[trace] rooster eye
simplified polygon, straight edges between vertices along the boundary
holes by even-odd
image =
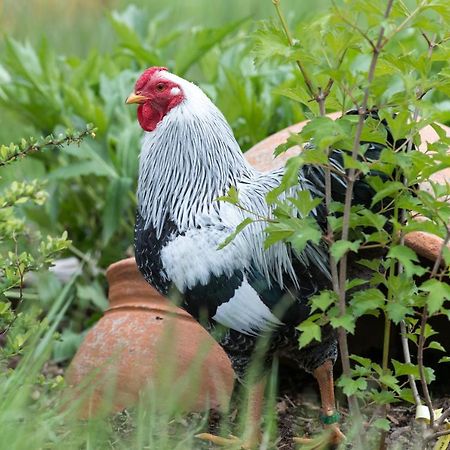
[[[156,89],[159,91],[163,91],[165,87],[164,83],[159,83],[156,85]]]

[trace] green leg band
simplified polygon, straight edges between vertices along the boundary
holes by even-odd
[[[319,417],[321,422],[326,425],[330,425],[336,423],[338,423],[340,420],[340,416],[339,412],[335,411],[333,414],[329,415],[328,415],[321,413]]]

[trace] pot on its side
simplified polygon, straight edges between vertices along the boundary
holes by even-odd
[[[197,411],[213,408],[226,407],[233,389],[234,374],[226,354],[202,326],[186,312],[172,304],[149,285],[139,273],[134,258],[129,258],[111,265],[107,271],[110,305],[103,316],[88,333],[67,370],[66,377],[68,384],[74,388],[77,396],[81,396],[81,416],[86,417],[102,408],[108,411],[117,411],[136,404],[141,395],[148,391],[149,399],[153,398],[169,402],[175,400],[178,408],[187,411]]]
[[[302,150],[299,146],[294,146],[274,159],[273,153],[278,146],[286,142],[290,135],[299,133],[308,122],[307,120],[299,123],[292,125],[268,137],[254,146],[245,153],[245,157],[251,165],[259,170],[264,171],[272,170],[283,166],[287,159],[296,155]],[[439,237],[430,233],[417,231],[408,233],[405,237],[405,245],[413,249],[417,254],[426,258],[432,261],[436,260],[442,246],[442,239]],[[419,149],[425,152],[426,148],[426,143],[434,143],[440,138],[434,129],[429,125],[420,130],[420,134],[422,143]],[[441,184],[450,183],[450,169],[445,169],[433,174],[430,178],[434,181]],[[327,115],[334,120],[342,115],[339,113],[331,113]],[[440,125],[450,137],[450,128],[444,125]],[[429,186],[423,184],[420,189],[429,190]]]

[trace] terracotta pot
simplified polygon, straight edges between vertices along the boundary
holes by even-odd
[[[67,370],[66,379],[77,395],[84,393],[80,415],[85,417],[97,411],[103,401],[105,410],[118,411],[135,404],[141,396],[155,388],[154,394],[161,394],[166,387],[168,396],[176,395],[178,407],[188,411],[198,411],[213,407],[217,408],[226,407],[232,393],[234,374],[226,354],[207,332],[185,311],[175,306],[150,286],[139,273],[134,258],[129,258],[111,265],[107,271],[110,305],[103,316],[88,333]]]
[[[287,141],[290,135],[297,133],[309,122],[307,120],[288,127],[270,136],[254,146],[245,153],[246,159],[256,168],[262,171],[265,171],[281,167],[287,159],[297,154],[302,150],[299,146],[295,146],[290,149],[276,158],[274,158],[273,153],[277,146]],[[442,244],[442,239],[435,235],[424,232],[411,232],[405,236],[405,244],[411,248],[419,255],[433,261],[437,258]],[[438,140],[438,135],[431,126],[426,126],[420,132],[422,143],[420,148],[422,151],[426,150],[426,142],[431,143]],[[436,182],[443,183],[450,183],[450,168],[432,174],[431,179]],[[341,113],[332,113],[327,115],[333,119],[340,117]],[[450,128],[442,125],[448,136],[450,136]],[[420,187],[427,190],[428,186],[425,184]]]

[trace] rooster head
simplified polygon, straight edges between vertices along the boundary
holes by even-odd
[[[140,76],[135,85],[134,92],[128,96],[125,103],[130,104],[136,103],[139,105],[137,111],[138,120],[142,128],[146,131],[153,131],[161,121],[173,108],[181,103],[185,97],[182,87],[176,81],[173,75],[169,73],[165,67],[150,67]]]

